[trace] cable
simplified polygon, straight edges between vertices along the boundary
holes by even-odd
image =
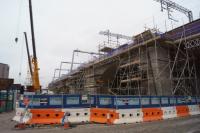
[[[22,8],[21,9],[23,0],[21,0],[19,5],[19,9],[18,14],[16,28],[16,38],[19,33],[20,26],[21,20]],[[18,41],[17,37],[15,41],[17,42]]]
[[[18,74],[19,78],[19,82],[21,83],[21,80],[22,70],[23,56],[23,51],[24,45],[23,44],[25,43],[22,43],[21,48],[20,62],[19,66],[20,64],[19,69],[19,76]]]
[[[22,70],[23,56],[23,49],[24,43],[22,43],[21,48],[20,62],[19,75],[19,81],[21,84],[21,80]]]

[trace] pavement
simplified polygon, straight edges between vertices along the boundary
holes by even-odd
[[[77,125],[71,128],[72,129],[63,130],[65,129],[59,127],[55,128],[56,127],[46,128],[36,128],[32,129],[30,128],[23,130],[18,130],[14,129],[15,122],[11,121],[11,120],[15,113],[13,112],[9,112],[7,113],[1,113],[0,116],[0,133],[57,133],[55,132],[64,133],[101,133],[200,133],[200,115],[194,116],[185,117],[159,121],[151,122],[138,123],[128,124],[113,125],[95,124],[91,124]]]

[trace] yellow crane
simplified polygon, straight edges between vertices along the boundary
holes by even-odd
[[[27,90],[29,91],[33,91],[37,93],[39,93],[41,89],[39,77],[39,73],[38,70],[39,72],[37,57],[36,51],[35,38],[34,32],[33,17],[32,8],[32,4],[31,0],[29,0],[29,8],[30,18],[31,30],[32,42],[33,56],[31,59],[28,45],[28,41],[27,36],[25,31],[24,33],[26,44],[28,59],[30,72],[32,81],[32,86]]]
[[[38,92],[40,89],[40,84],[39,77],[38,66],[37,61],[36,59],[36,63],[34,57],[31,58],[30,54],[29,49],[28,41],[26,32],[24,32],[25,39],[26,45],[27,54],[28,58],[29,69],[31,77],[32,86],[27,86],[27,90],[30,91]]]

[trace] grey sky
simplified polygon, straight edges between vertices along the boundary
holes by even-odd
[[[54,68],[59,66],[60,61],[71,61],[72,51],[77,48],[81,50],[92,51],[96,52],[99,43],[105,38],[97,34],[99,31],[109,29],[115,33],[119,33],[131,36],[143,31],[145,26],[152,28],[154,24],[162,31],[166,31],[165,24],[165,20],[167,20],[167,31],[171,28],[170,22],[167,18],[166,12],[160,12],[160,4],[152,0],[32,0],[33,6],[34,21],[36,41],[36,46],[40,70],[40,77],[42,85],[45,86],[51,81]],[[28,5],[28,0],[0,0],[0,19],[1,17],[0,26],[0,62],[10,64],[10,77],[15,79],[15,83],[24,83],[27,72],[27,59],[23,34],[24,31],[27,31],[29,39],[29,45],[31,45],[30,37],[30,33]],[[173,0],[176,2],[192,10],[196,20],[199,16],[200,8],[200,0]],[[179,13],[173,13],[176,19],[181,20],[177,23],[173,23],[174,27],[187,22],[187,18],[183,15]],[[76,56],[76,61],[82,61],[81,59],[82,55]],[[20,39],[17,44],[13,41],[16,36]],[[22,75],[18,76],[21,70]],[[155,21],[153,25],[153,17]],[[84,57],[82,58],[86,59],[89,57]]]

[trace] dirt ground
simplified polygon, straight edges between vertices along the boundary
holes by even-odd
[[[187,117],[183,118],[179,118],[167,120],[152,122],[130,124],[112,125],[110,126],[102,124],[92,124],[78,125],[70,129],[65,130],[61,128],[45,128],[41,129],[36,128],[32,129],[18,130],[13,129],[15,122],[10,121],[14,115],[14,112],[10,112],[8,113],[4,113],[0,114],[0,133],[57,133],[55,132],[64,133],[100,133],[98,132],[105,133],[200,133],[200,115],[196,116]]]

